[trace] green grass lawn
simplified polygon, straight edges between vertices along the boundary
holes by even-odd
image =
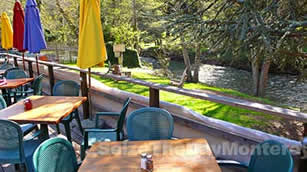
[[[226,121],[237,124],[241,126],[258,129],[268,132],[266,130],[266,126],[270,125],[272,120],[279,120],[279,118],[266,114],[230,106],[208,101],[198,99],[173,93],[162,91],[160,93],[160,99],[164,101],[177,104],[191,109],[203,115]],[[275,105],[275,104],[267,99],[259,98],[247,95],[234,90],[214,87],[199,83],[186,83],[183,88],[189,89],[210,90],[219,92],[233,96],[256,101],[263,103]],[[144,86],[134,84],[123,81],[119,81],[117,82],[111,79],[107,79],[94,75],[91,76],[108,86],[111,87],[145,96],[149,96],[149,88]],[[170,80],[167,78],[150,74],[143,71],[139,69],[132,69],[132,77],[136,79],[167,85],[170,83]],[[107,68],[94,68],[91,70],[95,71],[106,72]],[[277,135],[278,133],[272,133]]]

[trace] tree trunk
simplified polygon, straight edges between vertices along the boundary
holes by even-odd
[[[133,12],[132,19],[132,26],[134,31],[137,31],[138,27],[137,29],[137,13],[136,0],[132,0],[132,8]],[[135,35],[134,40],[135,41],[134,44],[134,49],[136,49],[137,51],[138,47],[138,35]]]
[[[258,57],[254,57],[252,60],[252,70],[253,86],[253,94],[256,96],[258,96],[259,80],[259,61]]]
[[[183,37],[181,37],[181,41],[183,56],[185,65],[187,69],[186,73],[187,77],[187,81],[190,82],[192,81],[191,66],[190,60],[187,47],[186,45]]]
[[[261,72],[259,80],[259,82],[258,95],[262,97],[265,95],[265,89],[267,85],[268,79],[269,69],[271,64],[271,60],[270,58],[266,58],[265,60],[264,58],[264,61],[262,65]]]
[[[198,83],[199,81],[199,73],[201,61],[200,56],[201,56],[200,49],[200,43],[196,43],[195,49],[196,53],[195,56],[194,69],[193,78],[193,82]]]

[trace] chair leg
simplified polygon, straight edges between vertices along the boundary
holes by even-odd
[[[72,142],[71,134],[70,125],[69,123],[64,123],[65,130],[67,139],[71,142]]]
[[[81,144],[80,147],[80,157],[81,161],[83,161],[85,157],[85,149],[84,145]]]
[[[58,134],[61,134],[59,124],[56,124],[56,129]]]
[[[77,120],[78,126],[80,130],[82,135],[83,135],[83,129],[80,118],[78,111],[77,109],[75,112],[75,119]]]

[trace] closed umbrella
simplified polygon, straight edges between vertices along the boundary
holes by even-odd
[[[25,71],[24,50],[25,52],[25,50],[23,46],[24,36],[24,12],[20,2],[18,1],[16,1],[14,6],[13,25],[13,47],[15,48],[20,52],[22,52],[23,62],[23,66]]]
[[[39,75],[38,57],[37,57],[41,50],[47,48],[47,47],[41,23],[39,11],[37,7],[37,4],[35,0],[27,0],[26,4],[25,13],[25,23],[24,42],[24,46],[23,48],[28,50],[31,53],[36,53],[36,57],[37,71]]]
[[[2,38],[1,42],[2,48],[6,49],[7,50],[11,49],[13,46],[13,30],[9,19],[6,13],[4,11],[1,16],[1,38]],[[7,60],[9,60],[8,57]]]
[[[100,15],[100,0],[80,0],[80,10],[79,33],[79,40],[78,55],[77,66],[83,69],[89,68],[89,87],[91,87],[91,75],[90,68],[98,64],[103,65],[105,60],[107,59],[106,47],[105,46],[102,27]]]

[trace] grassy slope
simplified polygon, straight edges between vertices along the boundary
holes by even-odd
[[[260,129],[264,129],[266,125],[269,125],[269,121],[277,118],[265,114],[230,106],[193,98],[163,91],[162,90],[160,96],[161,100],[173,103],[184,106],[193,110],[203,115],[227,121],[246,127]],[[121,81],[120,82],[116,82],[110,79],[107,79],[96,76],[93,76],[97,79],[108,86],[119,89],[145,96],[149,96],[149,89],[146,87],[125,82]],[[217,91],[231,95],[248,99],[259,101],[264,103],[273,104],[273,103],[266,99],[257,98],[229,89],[225,89],[208,86],[204,84],[186,83],[183,88],[190,89],[196,89]],[[147,81],[152,82],[163,84],[169,84],[170,80],[166,78],[151,75],[143,72],[133,71],[133,78],[139,79]]]
[[[190,97],[167,92],[161,91],[160,95],[160,99],[168,102],[173,103],[184,106],[206,116],[226,121],[240,125],[245,127],[258,129],[262,130],[266,132],[273,132],[271,131],[266,131],[266,126],[271,125],[272,120],[279,120],[279,118],[267,114],[261,113],[239,108],[221,104],[203,100],[197,99]],[[183,88],[190,89],[194,89],[215,91],[227,94],[233,96],[251,100],[263,103],[270,104],[274,105],[274,103],[267,99],[250,96],[246,94],[233,90],[214,87],[199,83],[186,83]],[[143,86],[125,82],[123,81],[116,82],[110,79],[101,78],[101,77],[93,75],[93,77],[108,86],[111,87],[145,96],[149,96],[149,88]],[[140,69],[132,69],[132,77],[138,79],[156,83],[168,85],[171,81],[167,78],[149,74]],[[92,71],[98,71],[104,73],[107,71],[107,68],[93,68]],[[71,66],[77,66],[72,64],[68,64]],[[275,134],[279,135],[279,133],[271,133]]]

